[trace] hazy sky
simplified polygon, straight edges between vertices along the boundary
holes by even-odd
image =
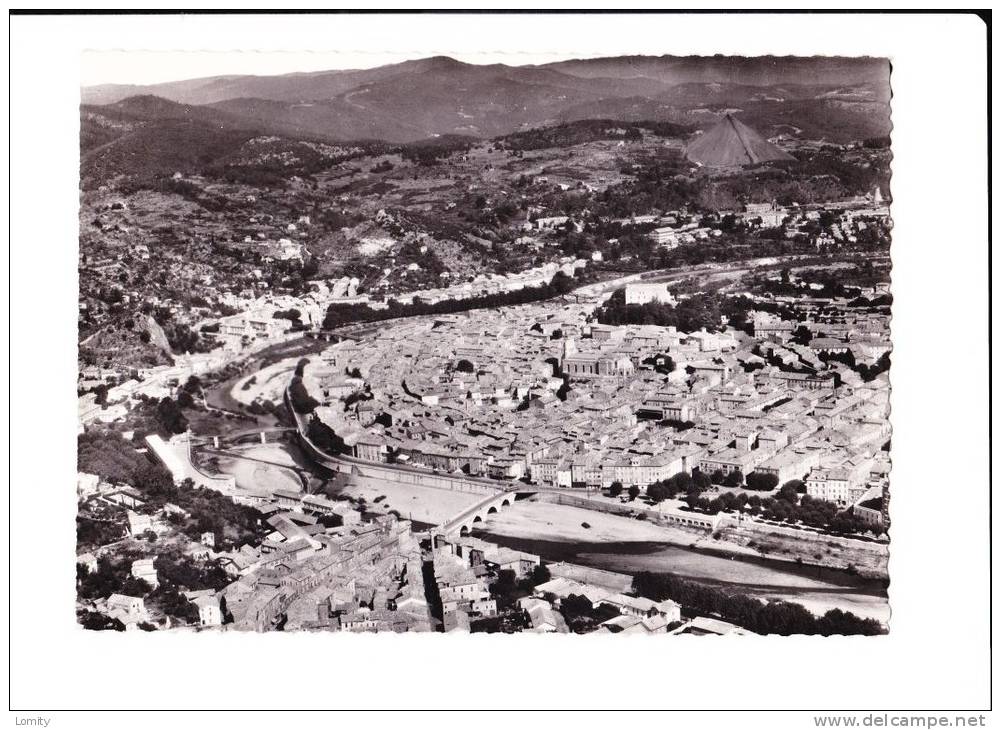
[[[582,14],[466,14],[449,12],[381,15],[268,15],[264,14],[124,16],[74,16],[60,20],[70,37],[87,38],[80,59],[80,82],[86,86],[109,83],[147,84],[218,75],[239,74],[272,75],[333,69],[368,68],[421,57],[446,55],[471,63],[521,65],[591,57],[627,55],[861,55],[867,48],[863,37],[882,38],[885,31],[879,15],[867,16],[863,23],[850,14],[823,18],[824,33],[803,33],[804,17],[763,13],[725,17],[697,14],[650,15]]]
[[[149,84],[193,78],[235,74],[270,75],[338,69],[364,69],[436,54],[424,51],[382,53],[349,51],[134,51],[115,50],[111,51],[86,51],[81,57],[81,85],[86,86],[111,83],[118,84]],[[480,53],[447,53],[452,57],[466,62],[480,64],[504,63],[511,65],[546,63],[575,57],[564,53]]]

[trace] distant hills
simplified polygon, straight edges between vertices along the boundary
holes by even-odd
[[[780,85],[851,85],[863,83],[889,85],[889,63],[886,59],[833,57],[788,57],[693,56],[681,57],[665,55],[660,57],[646,56],[626,56],[562,61],[548,64],[542,67],[581,77],[630,78],[648,78],[662,80],[671,85],[693,83],[771,86]]]
[[[143,126],[146,130],[167,120],[176,131],[178,124],[232,136],[239,131],[275,134],[333,142],[368,140],[405,143],[447,134],[488,138],[555,123],[585,119],[654,120],[701,128],[712,127],[728,110],[736,113],[768,137],[778,134],[839,142],[889,135],[889,64],[887,60],[835,58],[621,57],[564,61],[540,66],[474,65],[441,56],[361,70],[342,70],[267,76],[221,76],[145,86],[110,85],[82,88],[81,144],[84,151],[115,140],[126,127]]]
[[[217,157],[231,153],[257,133],[244,119],[207,107],[181,104],[151,95],[133,96],[106,106],[81,106],[81,175],[83,179],[94,178],[103,179],[122,173],[141,171],[160,174],[206,166]]]
[[[321,136],[283,124],[267,124],[251,117],[208,106],[182,104],[151,95],[129,97],[109,105],[85,105],[81,107],[81,178],[88,187],[121,174],[159,176],[180,171],[204,171],[251,167],[261,170],[270,167],[275,174],[287,175],[307,173],[328,163],[382,150],[387,146],[380,142],[340,144],[324,142]]]

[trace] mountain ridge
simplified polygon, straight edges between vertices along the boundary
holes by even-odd
[[[889,64],[881,59],[803,58],[789,61],[768,57],[756,58],[641,56],[572,60],[540,65],[472,64],[441,55],[372,68],[308,72],[271,76],[227,75],[144,86],[101,86],[82,89],[82,109],[119,116],[126,113],[115,106],[142,107],[138,99],[154,96],[185,106],[184,115],[231,127],[310,137],[326,141],[377,140],[400,144],[445,134],[490,138],[563,121],[610,117],[626,121],[649,119],[708,129],[728,110],[744,113],[767,136],[799,128],[806,137],[841,141],[889,134]],[[164,105],[164,113],[176,118],[180,112]],[[156,112],[155,104],[147,100],[148,112]]]

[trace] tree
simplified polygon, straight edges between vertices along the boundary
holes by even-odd
[[[199,612],[197,607],[181,594],[173,584],[164,582],[149,596],[150,600],[159,606],[163,613],[173,618],[179,619],[188,623],[196,623],[199,619]]]
[[[466,359],[460,359],[455,366],[455,370],[459,372],[469,373],[473,373],[475,369],[473,363]]]
[[[792,339],[795,343],[805,346],[809,344],[812,339],[812,331],[805,325],[799,325],[793,334]]]
[[[157,405],[157,418],[162,428],[170,434],[181,434],[188,430],[188,423],[178,403],[174,400],[168,397],[164,397]]]
[[[181,408],[192,408],[194,405],[194,400],[192,394],[186,390],[181,389],[177,395],[177,405]]]
[[[122,584],[118,591],[120,594],[137,597],[142,597],[148,594],[153,588],[144,580],[130,575]]]
[[[104,630],[125,631],[125,627],[123,623],[117,619],[111,618],[95,611],[83,610],[78,613],[78,621],[84,629],[100,631]]]
[[[723,484],[729,487],[737,487],[743,484],[744,478],[742,472],[738,469],[730,472],[724,477]]]
[[[787,482],[782,486],[787,486],[791,489],[795,489],[798,494],[805,494],[807,490],[806,485],[804,481],[798,479],[794,479]]]
[[[613,481],[609,487],[609,492],[610,496],[614,497],[618,497],[623,491],[623,484],[619,481]]]
[[[633,589],[638,595],[657,601],[669,598],[678,602],[687,608],[719,615],[725,619],[760,634],[847,634],[873,635],[883,633],[883,627],[874,619],[866,619],[834,608],[822,617],[816,617],[800,604],[783,601],[773,601],[766,603],[747,595],[729,593],[717,588],[703,585],[668,574],[643,572],[633,578]]]
[[[799,500],[799,494],[805,491],[805,484],[799,480],[792,480],[785,483],[775,496],[776,500],[784,501],[793,504],[797,504]]]
[[[530,593],[530,589],[526,591],[520,590],[515,572],[511,570],[499,570],[496,581],[490,585],[489,589],[492,596],[494,596],[498,603],[498,607],[504,606],[506,608],[512,606],[521,595]]]
[[[702,328],[713,331],[719,330],[721,313],[719,296],[715,294],[695,294],[673,306],[665,303],[655,301],[644,304],[626,304],[620,289],[606,304],[594,313],[599,323],[612,325],[631,324],[646,324],[662,326],[674,326],[685,332],[697,331]]]
[[[331,453],[344,453],[346,450],[346,446],[342,438],[337,435],[331,428],[318,419],[314,416],[310,420],[307,429],[308,435],[312,442],[322,450]]]
[[[545,565],[539,564],[533,568],[531,579],[533,585],[539,585],[548,582],[551,578],[551,574],[549,570]]]
[[[669,497],[669,490],[667,485],[662,480],[649,485],[646,492],[647,496],[655,503],[661,502]]]
[[[175,548],[169,548],[160,554],[156,559],[156,566],[160,581],[169,583],[187,590],[202,590],[206,589],[219,590],[230,583],[231,579],[217,563],[197,561]]]
[[[77,591],[79,596],[86,599],[105,598],[116,592],[121,592],[120,587],[129,574],[122,563],[113,563],[106,557],[101,557],[98,562],[98,570],[92,573],[81,565],[77,565]]]
[[[641,490],[638,486],[634,484],[628,488],[628,492],[630,500],[635,500],[639,495]]]
[[[701,490],[701,488],[693,476],[687,472],[682,471],[671,477],[668,481],[670,487],[673,492],[671,496],[682,492],[686,493],[695,489]]]
[[[592,604],[591,600],[581,595],[571,594],[560,601],[560,610],[565,619],[569,622],[584,617],[589,617],[592,612]]]
[[[708,489],[712,483],[708,475],[700,471],[697,470],[692,473],[692,480],[695,486],[701,491]]]
[[[289,388],[289,394],[293,409],[298,413],[303,414],[312,413],[320,404],[308,392],[300,376],[294,376]]]
[[[748,489],[763,491],[770,491],[778,485],[779,480],[778,475],[770,473],[753,472],[746,477],[746,485]]]

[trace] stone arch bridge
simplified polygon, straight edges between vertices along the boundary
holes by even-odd
[[[518,495],[522,493],[529,493],[533,490],[522,490],[501,491],[485,497],[456,514],[431,531],[433,535],[454,536],[465,536],[479,523],[483,521],[488,515],[496,513],[514,503]]]

